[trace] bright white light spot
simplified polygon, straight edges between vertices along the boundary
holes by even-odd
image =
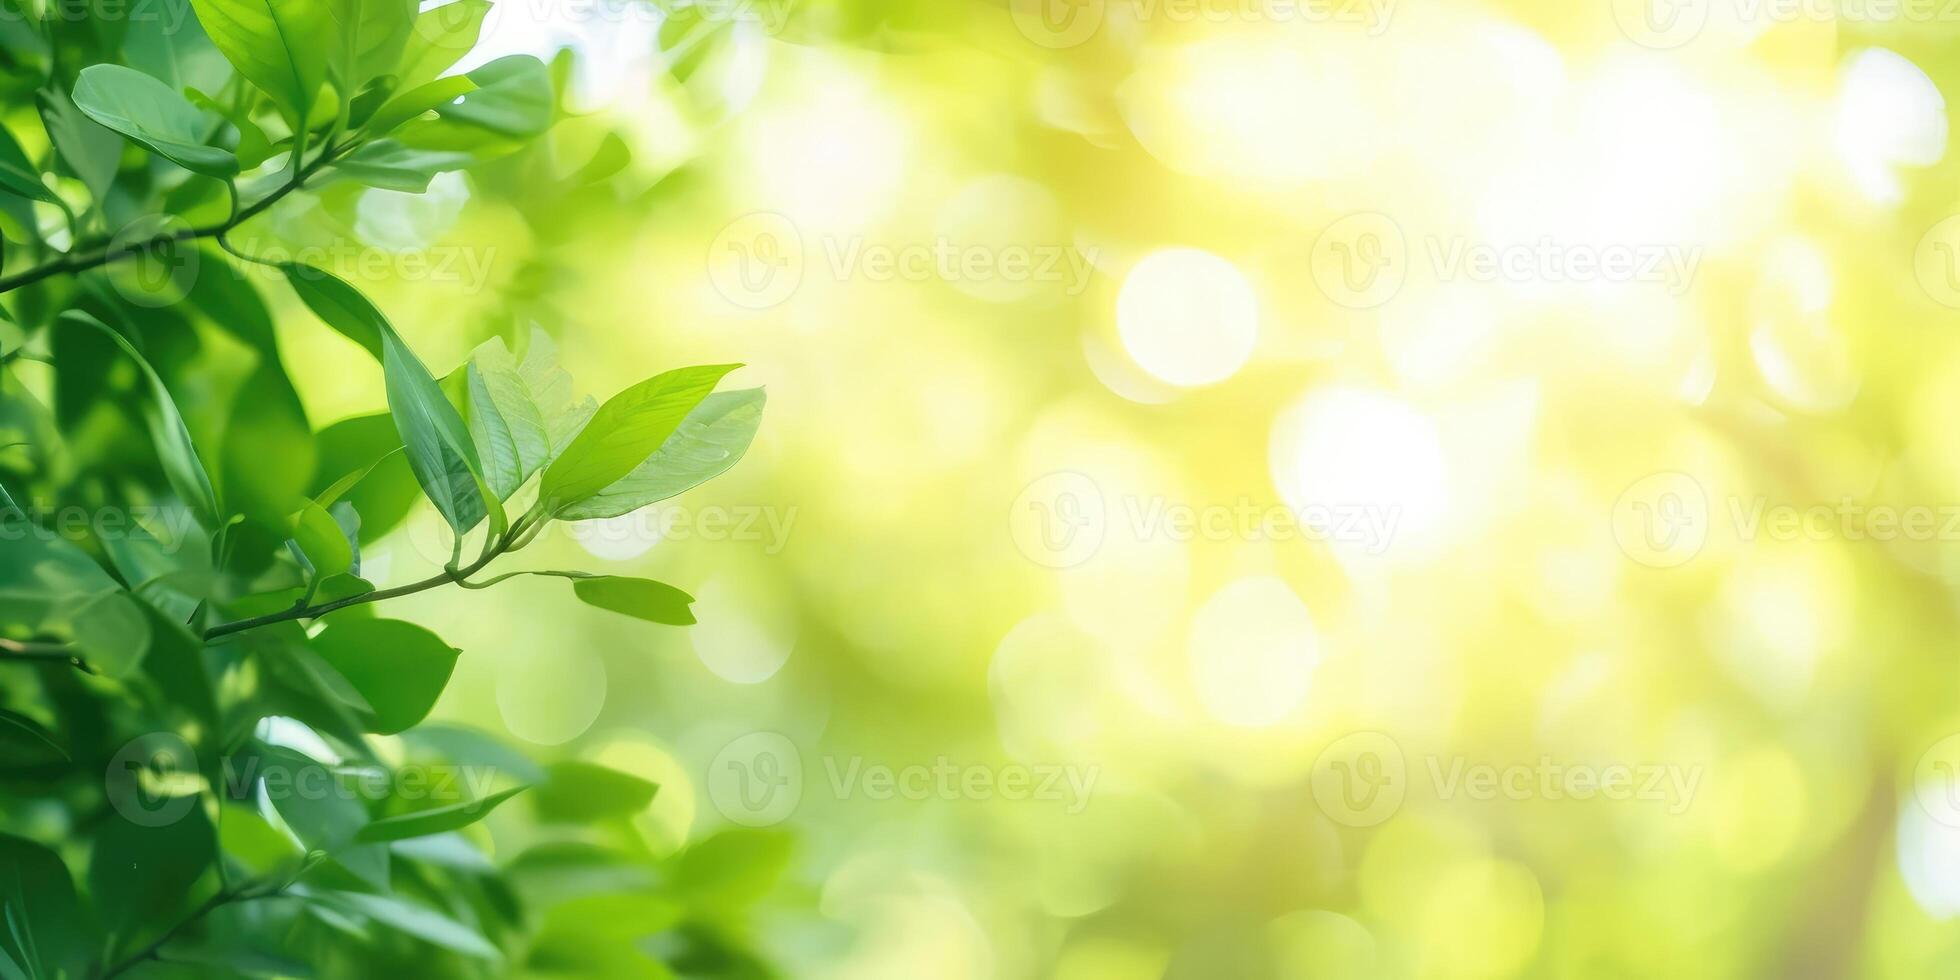
[[[1306,607],[1284,582],[1271,576],[1237,580],[1217,592],[1199,611],[1193,621],[1189,645],[1193,683],[1199,699],[1214,716],[1227,723],[1249,727],[1265,727],[1281,721],[1304,704],[1312,671],[1318,659],[1318,643],[1313,621]]]
[[[1937,920],[1948,920],[1960,914],[1960,826],[1950,826],[1935,820],[1915,801],[1909,801],[1900,808],[1897,836],[1897,858],[1900,872],[1908,891],[1920,907]]]
[[[1834,130],[1835,145],[1856,186],[1867,199],[1879,203],[1899,203],[1905,194],[1893,168],[1900,165],[1927,166],[1937,162],[1944,155],[1948,132],[1944,100],[1937,86],[1914,63],[1889,50],[1875,48],[1861,51],[1842,67]]]
[[[1331,521],[1335,531],[1327,536],[1334,547],[1376,555],[1406,538],[1420,539],[1434,531],[1446,514],[1450,493],[1449,472],[1437,427],[1429,417],[1408,404],[1379,391],[1353,387],[1332,387],[1314,393],[1276,420],[1270,443],[1269,464],[1281,495],[1309,526]]]
[[[448,232],[470,197],[467,181],[459,171],[440,173],[431,180],[427,193],[415,194],[372,188],[363,192],[356,206],[356,233],[366,242],[382,249],[405,251],[427,248]]]
[[[1155,377],[1180,386],[1200,386],[1222,381],[1236,373],[1250,357],[1257,338],[1258,305],[1251,287],[1233,264],[1204,250],[1175,248],[1155,252],[1141,259],[1125,277],[1117,300],[1117,325],[1124,347],[1138,364]]]

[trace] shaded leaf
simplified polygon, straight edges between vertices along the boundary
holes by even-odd
[[[459,653],[425,628],[401,621],[376,619],[335,621],[313,641],[314,650],[355,688],[370,707],[369,731],[391,735],[412,727],[427,715],[447,683]]]
[[[632,775],[591,763],[573,760],[555,763],[546,768],[546,782],[534,789],[531,799],[539,819],[552,822],[587,823],[618,816],[627,816],[641,812],[649,806],[657,791],[656,784]]]
[[[693,597],[677,588],[654,580],[617,576],[600,576],[575,579],[573,585],[577,597],[586,604],[656,623],[671,625],[691,625],[697,622],[690,609]]]

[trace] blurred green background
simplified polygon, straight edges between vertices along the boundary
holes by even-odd
[[[1477,3],[849,0],[656,7],[577,0],[502,0],[465,68],[511,52],[573,51],[574,108],[543,151],[441,179],[425,197],[341,185],[267,231],[298,248],[327,228],[373,247],[343,259],[439,375],[491,334],[552,333],[582,391],[601,395],[675,364],[735,361],[770,400],[757,445],[728,477],[628,519],[554,528],[523,564],[656,576],[700,596],[697,627],[655,633],[586,609],[548,583],[415,595],[400,610],[467,651],[437,714],[658,781],[640,830],[658,852],[732,825],[779,827],[796,841],[789,872],[759,913],[764,950],[792,976],[1141,978],[1920,977],[1960,974],[1960,818],[1954,649],[1960,454],[1946,444],[1960,408],[1960,238],[1945,92],[1960,84],[1960,15],[1940,6],[1540,0]],[[279,321],[309,418],[326,421],[383,408],[380,380],[356,347],[297,313]],[[433,572],[450,551],[433,510],[368,552],[388,582]],[[567,179],[614,132],[631,158],[597,184]]]

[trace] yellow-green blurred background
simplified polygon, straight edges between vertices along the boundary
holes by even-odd
[[[794,833],[796,861],[759,921],[762,948],[791,976],[1144,978],[1925,977],[1960,975],[1955,599],[1960,580],[1960,235],[1947,94],[1960,84],[1960,8],[1940,3],[1780,4],[1764,0],[1231,0],[914,0],[707,4],[683,16],[586,0],[502,0],[472,61],[572,49],[577,118],[551,138],[573,168],[608,129],[624,135],[633,161],[600,192],[558,195],[549,159],[483,193],[485,175],[444,175],[426,197],[360,190],[354,235],[396,257],[372,292],[439,375],[490,333],[550,332],[582,390],[602,396],[666,366],[735,360],[770,399],[757,445],[730,475],[645,514],[554,531],[520,563],[653,575],[697,594],[699,626],[659,633],[586,609],[545,581],[403,600],[403,610],[466,651],[437,716],[502,731],[541,754],[604,760],[661,784],[640,829],[657,852],[734,823]],[[349,342],[291,315],[280,339],[314,420],[382,408],[379,379]],[[389,582],[422,575],[450,554],[430,511],[367,556]]]

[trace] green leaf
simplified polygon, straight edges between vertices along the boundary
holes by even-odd
[[[151,639],[150,623],[138,603],[121,591],[101,593],[80,603],[70,618],[74,643],[91,667],[106,676],[120,679],[133,674],[149,650]]]
[[[477,161],[468,153],[410,147],[392,139],[379,139],[362,146],[336,163],[335,170],[338,175],[371,186],[407,193],[424,193],[430,182],[438,173],[462,169]]]
[[[625,476],[589,499],[567,506],[558,516],[563,520],[617,517],[691,489],[729,470],[743,457],[759,427],[765,402],[763,389],[712,393],[691,411],[674,434],[651,456]]]
[[[98,206],[106,199],[120,165],[124,144],[117,133],[93,121],[75,105],[69,97],[57,89],[49,88],[36,92],[36,100],[51,143],[60,158],[88,189]]]
[[[328,48],[322,40],[332,36],[332,24],[322,0],[191,0],[192,7],[209,37],[242,76],[270,96],[295,130],[304,125],[326,77]]]
[[[537,330],[521,365],[514,359],[499,337],[477,347],[466,367],[470,430],[481,455],[487,480],[499,497],[507,497],[560,452],[597,406],[588,398],[584,404],[573,403],[570,377],[558,367],[549,336]]]
[[[108,336],[139,366],[151,386],[153,397],[146,411],[146,419],[165,474],[175,491],[211,531],[224,524],[224,517],[206,469],[199,458],[184,422],[166,386],[151,366],[123,335],[85,313],[70,310],[59,318],[70,324],[95,328]]]
[[[754,903],[773,889],[787,868],[794,849],[794,839],[782,831],[752,828],[734,828],[722,831],[689,847],[677,860],[673,880],[674,890],[692,905],[710,909],[737,910]]]
[[[546,781],[534,789],[532,801],[539,819],[550,822],[588,823],[614,817],[638,814],[649,806],[657,791],[657,785],[644,779],[591,763],[573,760],[555,763],[548,767]]]
[[[316,581],[352,571],[354,565],[354,549],[342,527],[328,511],[317,503],[309,501],[293,518],[292,536],[311,563]]]
[[[325,0],[327,15],[334,25],[335,45],[329,59],[329,75],[336,81],[343,103],[351,100],[367,82],[381,75],[394,71],[411,34],[416,12],[413,0]]]
[[[385,842],[432,835],[460,829],[480,820],[500,804],[529,787],[519,786],[473,801],[442,806],[423,811],[384,818],[368,824],[356,837],[363,842]]]
[[[427,716],[449,680],[459,653],[432,632],[408,622],[380,619],[358,620],[333,621],[313,642],[313,648],[358,691],[370,706],[368,731],[392,735],[410,728]]]
[[[89,892],[106,929],[126,937],[149,923],[173,921],[187,914],[191,890],[216,858],[215,834],[201,807],[189,807],[180,818],[158,826],[137,825],[119,814],[108,815],[97,833],[88,871]]]
[[[331,768],[303,754],[281,746],[253,743],[241,754],[244,774],[262,781],[265,797],[293,834],[310,849],[331,854],[341,866],[376,887],[388,887],[388,851],[384,846],[356,844],[355,836],[368,819],[364,805],[335,783]]]
[[[149,0],[157,15],[149,17],[129,17],[123,44],[125,60],[130,66],[149,74],[175,91],[190,89],[217,91],[231,75],[231,68],[192,13],[188,0]]]
[[[320,453],[319,472],[322,478],[343,473],[342,481],[351,481],[340,493],[329,494],[333,485],[321,491],[315,499],[325,505],[343,497],[362,515],[361,541],[368,544],[399,524],[421,496],[419,485],[407,461],[398,430],[391,415],[380,413],[341,420],[321,430],[316,438]]]
[[[72,94],[75,103],[89,118],[132,139],[188,170],[224,180],[238,173],[238,160],[227,150],[204,143],[204,134],[209,127],[202,113],[183,96],[145,73],[121,65],[101,64],[85,67],[80,73]]]
[[[249,170],[257,167],[273,154],[274,148],[263,130],[247,113],[219,103],[197,89],[186,89],[186,95],[194,105],[203,110],[223,117],[233,128],[237,135],[236,147],[232,151],[242,170]]]
[[[68,616],[98,595],[121,592],[119,584],[76,545],[15,515],[0,516],[0,540],[5,540],[5,560],[0,560],[0,621],[27,625],[34,631],[70,635]]]
[[[54,755],[65,761],[72,761],[72,756],[58,738],[33,719],[13,711],[0,708],[0,758],[8,767],[51,759]]]
[[[451,3],[421,11],[416,18],[396,72],[400,79],[398,91],[409,92],[437,79],[475,46],[484,20],[493,5],[487,0],[457,0]]]
[[[549,72],[544,63],[529,55],[510,55],[493,61],[466,74],[476,88],[452,102],[435,108],[445,121],[470,124],[514,139],[528,139],[545,131],[552,124],[555,98]]]
[[[318,899],[344,911],[370,919],[379,924],[460,954],[495,960],[501,955],[497,948],[476,931],[428,907],[387,896],[344,891],[322,893]]]
[[[41,182],[39,170],[29,161],[19,144],[4,126],[0,126],[0,189],[22,197],[51,202],[57,200],[52,192]]]
[[[25,969],[29,976],[50,978],[83,976],[90,956],[95,952],[95,931],[84,920],[72,877],[59,857],[49,849],[20,837],[0,835],[0,952]]]
[[[429,373],[378,310],[357,291],[332,275],[304,266],[288,264],[281,267],[303,302],[328,324],[362,345],[382,361],[389,405],[407,452],[408,462],[424,492],[460,536],[493,511],[480,486],[481,463],[462,418]]]
[[[691,625],[697,622],[690,609],[693,597],[674,587],[654,580],[616,576],[602,576],[574,580],[574,590],[578,598],[587,604],[655,623],[671,625]]]
[[[570,505],[588,500],[630,473],[663,445],[687,416],[710,393],[721,378],[740,365],[729,364],[684,368],[667,372],[622,391],[604,404],[566,449],[545,471],[539,492],[544,513],[554,516]]]
[[[425,113],[451,103],[475,89],[477,85],[467,76],[459,75],[436,79],[407,92],[398,92],[366,122],[363,128],[371,135],[382,135]]]

